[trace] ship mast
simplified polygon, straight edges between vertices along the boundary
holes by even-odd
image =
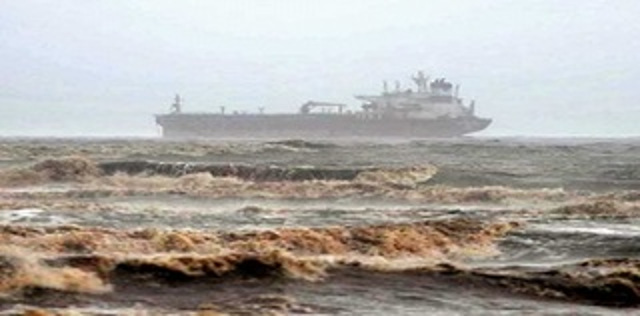
[[[418,88],[419,93],[420,92],[428,92],[428,87],[429,77],[425,77],[424,72],[422,71],[418,71],[417,75],[413,77],[412,78]]]
[[[181,113],[182,109],[182,100],[179,94],[176,94],[174,99],[174,103],[172,105],[171,103],[170,111],[173,113]]]

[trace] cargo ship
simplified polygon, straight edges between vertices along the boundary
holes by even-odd
[[[402,89],[399,82],[395,81],[395,88],[391,92],[385,80],[382,93],[377,95],[359,95],[354,97],[363,102],[360,109],[356,111],[347,110],[347,104],[312,101],[308,101],[300,106],[298,113],[280,114],[266,114],[262,108],[258,113],[226,113],[224,106],[218,113],[195,113],[183,112],[183,105],[180,96],[176,96],[169,113],[156,115],[156,122],[162,129],[162,136],[168,138],[218,138],[227,139],[246,138],[250,139],[263,138],[325,138],[329,139],[342,138],[425,138],[456,137],[480,131],[488,127],[493,120],[486,118],[475,116],[475,101],[470,101],[466,104],[459,95],[460,85],[454,85],[443,78],[431,79],[421,71],[411,78],[415,84],[415,89]]]

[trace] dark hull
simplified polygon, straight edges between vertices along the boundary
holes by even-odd
[[[483,130],[491,123],[490,119],[471,117],[452,119],[439,119],[435,120],[390,118],[378,119],[364,118],[353,115],[335,115],[323,114],[301,115],[292,114],[274,115],[232,115],[210,114],[186,114],[178,114],[156,115],[156,123],[162,127],[164,137],[173,138],[340,138],[363,137],[388,137],[419,138],[442,137],[455,137]]]

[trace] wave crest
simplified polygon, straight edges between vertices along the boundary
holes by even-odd
[[[51,182],[84,181],[101,175],[101,170],[94,161],[84,157],[78,156],[70,157],[58,159],[49,159],[36,163],[29,167],[25,168],[17,168],[0,171],[0,185],[11,186],[30,185]]]
[[[75,292],[99,294],[111,291],[111,287],[93,273],[70,267],[53,267],[45,264],[26,250],[12,247],[2,247],[0,250],[0,294],[18,293],[24,290],[35,288],[41,288],[50,289],[68,292]]]

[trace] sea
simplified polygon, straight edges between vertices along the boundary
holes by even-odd
[[[453,139],[407,140],[169,140],[149,138],[0,138],[0,315],[576,315],[640,315],[640,139],[462,137]]]

